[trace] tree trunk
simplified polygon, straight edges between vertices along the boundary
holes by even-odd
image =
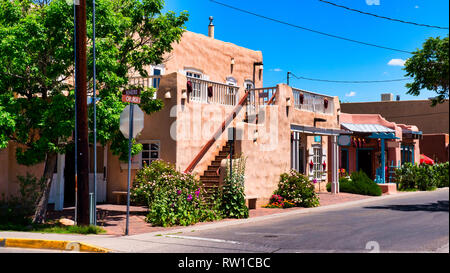
[[[33,223],[42,224],[45,220],[50,191],[54,172],[57,162],[57,153],[49,153],[46,158],[44,172],[43,176],[45,180],[44,188],[41,195],[36,207],[35,214],[33,218]]]

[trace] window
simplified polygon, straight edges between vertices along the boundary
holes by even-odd
[[[321,180],[322,176],[322,151],[321,147],[313,147],[313,178],[318,179],[316,180]]]
[[[401,160],[402,164],[407,163],[405,162],[410,162],[414,164],[414,146],[412,145],[401,145]]]
[[[187,77],[191,77],[195,78],[202,79],[202,74],[198,72],[186,71],[186,75]]]
[[[152,86],[155,88],[159,88],[160,80],[160,78],[153,78]],[[155,76],[159,76],[163,73],[162,72],[160,68],[154,68],[153,71],[153,75]]]
[[[244,86],[246,90],[251,89],[255,88],[254,87],[254,85],[252,81],[247,80],[244,82]]]
[[[149,165],[152,162],[160,158],[160,144],[159,140],[155,140],[155,141],[142,141],[143,149],[141,153],[141,166]]]

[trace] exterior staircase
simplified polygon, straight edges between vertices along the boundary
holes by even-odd
[[[218,191],[220,184],[220,180],[219,182],[220,177],[219,170],[221,162],[224,159],[229,158],[230,150],[230,145],[227,141],[227,144],[223,146],[218,155],[216,155],[214,160],[210,164],[207,169],[201,177],[200,175],[200,181],[202,182],[203,186],[206,191],[207,200],[210,200],[211,196]],[[233,153],[234,155],[234,150]]]

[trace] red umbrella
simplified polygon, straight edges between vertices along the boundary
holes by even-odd
[[[425,155],[423,154],[421,154],[420,157],[420,164],[425,164],[434,165],[434,160],[433,160]]]

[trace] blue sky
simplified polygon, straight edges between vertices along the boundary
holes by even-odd
[[[336,80],[383,80],[404,78],[405,73],[401,66],[387,64],[393,59],[406,60],[411,54],[361,45],[324,36],[280,24],[227,8],[206,0],[166,0],[166,10],[180,11],[187,10],[190,15],[187,25],[188,30],[207,35],[208,17],[214,15],[215,31],[215,38],[245,47],[263,52],[264,66],[264,86],[273,86],[286,80],[287,70],[302,77]],[[390,21],[352,12],[323,3],[317,0],[281,0],[277,1],[255,0],[217,0],[233,6],[300,26],[356,40],[414,52],[429,37],[446,36],[449,31],[411,25]],[[356,9],[388,17],[425,24],[449,27],[449,0],[379,0],[379,5],[367,5],[372,0],[329,0],[329,1]],[[329,83],[291,79],[291,86],[325,94],[339,96],[342,102],[379,101],[381,93],[390,93],[401,96],[402,100],[425,99],[436,94],[425,90],[419,97],[406,95],[405,82],[358,84]]]

